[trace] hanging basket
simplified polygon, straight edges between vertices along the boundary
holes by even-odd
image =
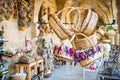
[[[71,63],[73,60],[73,56],[68,55],[70,54],[67,55],[64,51],[63,53],[59,53],[58,49],[56,49],[54,55],[59,58],[59,59],[64,61],[69,62]]]
[[[71,15],[72,12],[76,10],[77,12],[76,13],[77,15],[74,15],[75,21],[74,19],[73,21],[74,25],[73,27],[71,23],[68,23],[71,28],[76,32],[79,33],[79,32],[83,33],[88,36],[92,34],[94,32],[96,25],[98,21],[98,15],[90,9],[83,8],[85,9],[78,7],[71,7],[73,8],[69,10],[66,17],[67,22],[71,22],[70,16],[71,18],[73,15]],[[78,14],[77,13],[78,11]]]
[[[74,33],[74,32],[70,26],[68,26],[65,24],[64,23],[59,17],[60,14],[66,10],[72,9],[71,8],[70,6],[69,8],[65,8],[56,13],[57,14],[52,15],[49,21],[50,23],[50,25],[59,38],[63,40],[70,38]]]
[[[82,60],[78,63],[83,67],[87,66],[88,65],[102,57],[102,54],[100,52],[96,52],[94,56],[95,57],[89,56],[89,58],[88,59]]]
[[[87,36],[82,33],[78,33],[74,36],[76,37],[72,40],[72,44],[74,48],[74,49],[79,50],[83,50],[91,47],[92,46],[96,45],[97,43],[97,38],[95,33],[89,36]]]
[[[86,35],[88,36],[92,34],[94,31],[98,21],[98,15],[94,12],[90,10],[87,12],[92,14],[90,16],[89,18],[89,13],[87,16],[83,23],[83,26],[80,28],[85,27],[84,24],[85,23],[86,24],[86,28],[82,28],[85,30],[81,31]],[[88,23],[85,21],[86,20],[88,20]]]
[[[56,18],[55,20],[54,16],[52,16],[49,21],[50,23],[50,25],[58,37],[63,40],[69,38],[69,36],[65,33],[63,29],[61,28],[60,27],[57,23]]]

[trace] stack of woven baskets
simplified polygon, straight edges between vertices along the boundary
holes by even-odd
[[[52,15],[49,21],[50,23],[50,25],[54,31],[58,36],[59,38],[63,40],[67,39],[71,39],[71,43],[72,43],[74,49],[77,50],[82,50],[92,47],[97,44],[97,38],[95,32],[96,25],[98,21],[98,15],[90,9],[85,9],[78,7],[67,7],[69,8],[65,8],[56,13],[57,14]],[[66,19],[63,19],[67,21],[65,22],[64,23],[60,17],[60,15],[63,11],[67,10],[68,12],[64,14],[65,16],[64,18]],[[91,59],[86,60],[90,62],[95,60],[94,59],[94,57],[93,59],[89,60]],[[98,54],[97,56],[99,56]]]

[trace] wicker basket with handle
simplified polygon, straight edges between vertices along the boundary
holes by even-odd
[[[78,7],[71,7],[71,9],[67,12],[66,17],[66,22],[68,22],[68,25],[76,32],[80,32],[80,27],[81,27],[85,17],[86,17],[86,13],[88,10],[89,9],[85,9]],[[72,25],[71,23],[72,21]]]
[[[73,44],[74,49],[79,50],[83,50],[91,47],[92,46],[96,45],[97,43],[97,38],[95,33],[89,36],[84,35],[86,34],[81,33],[77,33],[75,36],[75,38],[71,40],[72,42],[72,46]]]
[[[73,46],[76,50],[83,50],[88,49],[95,46],[97,44],[97,40],[96,33],[92,34],[91,36],[87,36],[82,33],[77,33],[77,34],[73,36],[72,42]],[[99,51],[95,51],[97,52],[94,54],[94,58],[93,56],[89,56],[88,59],[83,60],[79,60],[81,61],[79,62],[82,67],[84,67],[88,65],[94,61],[100,58],[102,55]]]

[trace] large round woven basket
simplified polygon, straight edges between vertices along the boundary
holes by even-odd
[[[50,23],[50,28],[51,26],[53,30],[59,38],[63,40],[69,38],[69,37],[64,31],[58,24],[55,18],[53,17],[55,16],[52,16],[49,21]]]
[[[88,59],[82,60],[78,63],[83,67],[84,67],[90,64],[103,56],[102,55],[100,52],[96,52],[94,56],[95,57],[89,56],[89,58]]]
[[[66,16],[67,19],[65,20],[68,22],[74,22],[72,23],[74,24],[68,23],[70,27],[72,27],[73,30],[78,33],[80,32],[83,33],[88,36],[92,34],[94,32],[96,25],[98,21],[98,15],[90,9],[87,9],[83,8],[85,9],[78,7],[70,7],[73,8],[69,10]],[[74,11],[78,11],[74,14],[76,14],[76,15],[72,15],[73,10]],[[74,16],[74,17],[73,21],[69,18],[73,17]],[[75,24],[74,25],[74,26],[71,25]],[[78,12],[78,15],[77,13]]]
[[[60,20],[59,16],[63,11],[68,10],[71,8],[66,8],[62,10],[60,10],[60,11],[56,13],[51,16],[49,22],[50,22],[50,26],[54,31],[60,39],[64,40],[70,38],[74,33],[74,31],[70,28],[71,27],[64,24],[66,22],[61,21],[61,18]]]
[[[84,30],[82,31],[83,33],[88,36],[92,34],[94,32],[95,29],[98,21],[98,15],[94,12],[89,10],[89,12],[88,13],[91,13],[90,17],[87,15],[86,20],[88,20],[88,23],[85,20],[83,24],[86,24],[86,28],[84,28],[85,26],[84,25],[81,28],[83,27],[84,28]],[[84,27],[83,27],[84,26]]]
[[[75,37],[72,42],[72,44],[74,48],[74,49],[79,50],[83,50],[91,47],[97,44],[97,38],[95,33],[89,36],[87,36],[82,33],[77,33],[75,36]]]

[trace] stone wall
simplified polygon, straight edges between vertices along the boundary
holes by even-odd
[[[32,28],[32,31],[33,29],[35,34],[34,25],[32,25],[32,27],[29,27],[26,29],[24,30],[26,31],[20,31],[18,30],[18,26],[17,19],[13,19],[11,15],[11,17],[10,20],[5,20],[0,23],[0,30],[2,26],[3,28],[4,26],[4,34],[3,35],[5,39],[6,40],[9,42],[5,42],[4,45],[5,50],[7,50],[7,51],[11,49],[16,49],[21,47],[21,48],[25,47],[25,36],[30,37],[32,37],[31,30],[31,28]],[[18,62],[18,60],[20,56],[16,55],[18,56],[8,57],[3,57],[6,58],[9,63],[9,67],[10,73],[13,73],[15,69],[14,67],[14,63]]]

